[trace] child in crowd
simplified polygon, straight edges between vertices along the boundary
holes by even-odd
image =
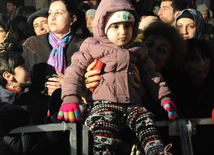
[[[148,52],[142,43],[133,43],[138,33],[138,22],[137,14],[134,8],[128,0],[103,0],[99,5],[95,16],[93,32],[94,32],[94,38],[87,38],[80,47],[80,51],[75,53],[72,57],[72,63],[67,69],[63,80],[62,93],[63,102],[59,111],[58,118],[68,120],[72,122],[79,118],[79,110],[81,113],[81,98],[84,88],[84,75],[87,67],[95,58],[103,62],[103,68],[101,73],[102,77],[100,83],[95,89],[93,93],[88,93],[85,97],[89,104],[92,104],[92,108],[88,117],[85,121],[85,125],[89,127],[94,139],[94,144],[93,155],[114,155],[117,150],[117,146],[121,141],[118,135],[121,125],[126,124],[134,132],[139,139],[146,155],[157,155],[165,153],[164,147],[154,123],[154,115],[143,106],[141,98],[143,94],[133,86],[134,80],[133,70],[136,64],[140,72],[143,84],[151,93],[154,99],[158,101],[166,110],[170,119],[173,120],[176,118],[176,107],[172,100],[172,94],[170,90],[159,73],[154,70],[155,65],[152,60],[148,58]]]
[[[23,121],[28,120],[30,124],[44,124],[44,120],[46,116],[46,112],[47,112],[45,104],[32,94],[28,91],[28,87],[31,83],[31,79],[30,70],[24,66],[25,61],[23,57],[19,54],[15,52],[9,51],[11,52],[7,51],[0,54],[0,98],[1,102],[6,102],[20,107],[24,110],[30,114],[28,115],[24,115],[29,117],[29,119],[24,117]],[[3,141],[5,145],[7,145],[11,152],[15,154],[33,154],[31,153],[44,154],[41,152],[43,145],[39,140],[41,136],[37,134],[30,134],[23,133],[16,135],[7,135],[3,137]],[[14,112],[7,113],[11,115],[7,117],[11,118],[16,117],[17,113],[15,106],[14,105]],[[10,126],[11,121],[9,122],[5,122],[4,126]],[[24,125],[20,119],[20,126]],[[23,115],[20,109],[20,116]],[[14,118],[14,122],[16,119]]]

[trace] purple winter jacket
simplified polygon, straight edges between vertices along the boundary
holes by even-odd
[[[148,53],[145,47],[142,43],[133,43],[136,37],[138,32],[138,19],[137,14],[133,7],[128,0],[102,0],[97,9],[94,21],[94,25],[93,29],[94,37],[87,38],[82,44],[79,51],[74,54],[71,59],[72,63],[66,70],[63,81],[62,90],[62,94],[63,104],[70,103],[82,103],[81,98],[83,91],[85,87],[84,79],[84,75],[87,67],[95,58],[101,60],[104,64],[101,74],[103,78],[101,80],[99,85],[95,89],[93,93],[87,93],[92,96],[85,97],[88,98],[92,98],[93,101],[98,100],[105,100],[117,103],[142,103],[141,98],[142,94],[133,86],[134,80],[134,73],[133,75],[134,66],[137,66],[140,72],[141,76],[141,80],[144,86],[150,91],[152,96],[155,101],[160,101],[161,105],[164,101],[171,99],[172,94],[162,77],[159,73],[154,70],[155,65],[152,60],[148,58]],[[105,24],[107,18],[110,13],[120,10],[126,10],[131,12],[135,17],[135,22],[133,26],[133,36],[131,40],[128,44],[123,47],[118,47],[114,44],[109,41],[104,31],[106,23]]]

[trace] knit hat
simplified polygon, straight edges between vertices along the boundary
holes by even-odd
[[[85,4],[91,7],[94,5],[90,2],[88,1],[84,1],[79,5],[81,6],[85,5]]]
[[[201,12],[205,12],[209,11],[209,14],[211,18],[213,16],[213,12],[205,5],[207,4],[199,4],[201,5],[197,5],[197,10]]]
[[[86,16],[87,17],[89,15],[95,16],[96,12],[96,10],[94,9],[89,9],[88,11],[87,9]]]
[[[90,2],[88,1],[84,1],[80,4],[79,9],[83,10],[82,9],[87,11],[89,9],[94,5]]]
[[[107,30],[110,25],[114,23],[123,22],[129,22],[134,23],[135,21],[135,17],[128,11],[118,11],[114,13],[113,14],[109,19],[105,27],[105,34]]]

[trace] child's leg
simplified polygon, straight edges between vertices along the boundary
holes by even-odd
[[[156,154],[158,151],[163,150],[164,150],[164,146],[161,140],[158,132],[155,126],[154,119],[154,114],[149,111],[142,106],[136,105],[132,105],[127,108],[127,124],[130,128],[132,130],[135,132],[143,148],[146,155]]]
[[[118,136],[119,127],[121,122],[121,119],[124,113],[123,107],[115,104],[108,103],[104,103],[104,101],[96,101],[93,108],[92,108],[91,112],[85,122],[85,125],[89,126],[91,132],[94,138],[94,145],[93,154],[96,155],[102,155],[106,154],[111,155],[115,155],[116,146],[121,142],[121,141]]]

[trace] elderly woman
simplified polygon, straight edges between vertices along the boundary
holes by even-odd
[[[184,9],[177,15],[174,27],[177,28],[184,39],[184,40],[193,38],[202,39],[204,35],[204,20],[201,14],[198,10],[192,9]]]
[[[18,35],[12,30],[10,22],[6,16],[2,14],[0,14],[0,52],[11,50],[15,50],[16,52],[15,48],[18,40]]]

